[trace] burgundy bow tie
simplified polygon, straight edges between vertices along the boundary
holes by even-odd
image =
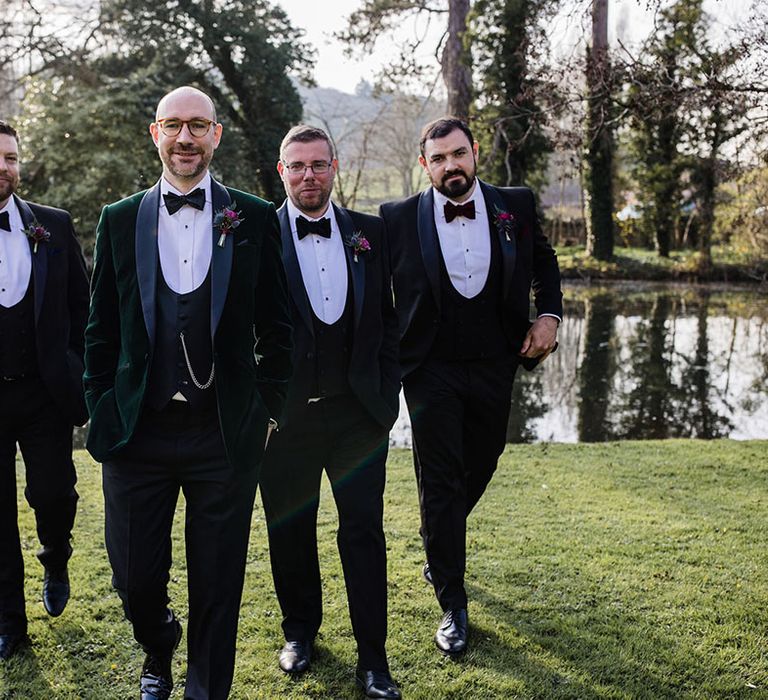
[[[475,204],[474,200],[471,200],[466,203],[459,205],[455,205],[451,202],[447,201],[444,206],[444,213],[447,224],[449,223],[459,216],[462,216],[468,219],[475,219],[476,214],[475,209]]]

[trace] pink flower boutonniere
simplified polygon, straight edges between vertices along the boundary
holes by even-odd
[[[510,213],[494,205],[494,223],[497,228],[497,230],[505,235],[507,241],[510,241],[515,232],[516,222],[515,217]]]
[[[236,210],[236,202],[233,201],[231,207],[225,206],[214,216],[214,226],[219,228],[220,234],[218,242],[219,247],[225,247],[226,236],[239,226],[244,219],[240,217],[241,212]]]
[[[41,241],[46,243],[50,238],[51,234],[38,222],[35,220],[22,230],[25,235],[34,242],[33,253],[37,253],[38,245]]]
[[[370,251],[371,249],[370,243],[361,231],[357,231],[345,242],[348,247],[352,248],[354,255],[354,261],[358,263],[358,255]]]

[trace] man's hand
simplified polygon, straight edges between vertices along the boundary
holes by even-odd
[[[548,316],[542,316],[535,321],[529,330],[525,338],[519,354],[523,356],[531,358],[539,357],[542,362],[552,351],[555,345],[557,330],[559,323],[556,317]]]

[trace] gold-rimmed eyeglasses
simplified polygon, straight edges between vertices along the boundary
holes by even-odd
[[[187,125],[189,131],[192,136],[198,138],[205,136],[215,122],[211,120],[203,118],[195,118],[188,120],[183,120],[176,118],[166,118],[155,121],[164,135],[170,137],[178,136],[184,125]]]

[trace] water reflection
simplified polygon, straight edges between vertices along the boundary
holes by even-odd
[[[707,438],[768,439],[768,304],[764,290],[660,285],[621,284],[599,287],[568,285],[565,289],[567,315],[560,330],[560,348],[535,373],[520,371],[516,380],[507,435],[508,442],[558,441],[563,442],[685,437]],[[410,432],[404,407],[391,439],[395,445],[410,444]]]

